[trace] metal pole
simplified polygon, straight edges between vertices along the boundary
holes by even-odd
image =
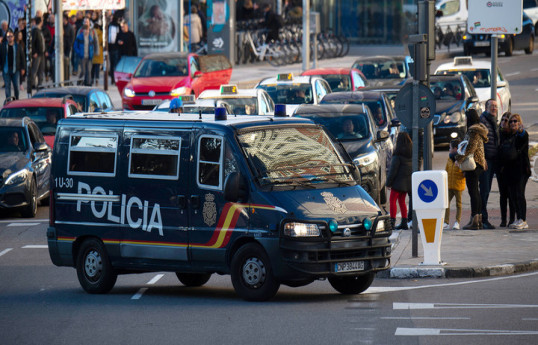
[[[104,8],[102,12],[103,13],[102,20],[103,26],[102,24],[103,46],[103,66],[104,80],[104,84],[103,86],[105,91],[109,90],[108,89],[108,64],[107,62],[108,58],[108,47],[107,30],[106,11]]]
[[[303,59],[302,66],[302,70],[305,71],[310,68],[310,0],[303,0],[303,30],[302,53]]]
[[[184,34],[183,36],[184,28],[184,7],[182,3],[180,3],[179,8],[179,14],[180,18],[179,19],[179,25],[180,29],[178,30],[180,34],[179,35],[179,43],[180,45],[179,50],[180,52],[184,52],[185,51],[184,46]]]
[[[413,159],[412,164],[413,172],[419,171],[419,135],[418,120],[417,115],[419,112],[419,106],[418,102],[419,94],[419,81],[414,79],[413,82],[413,86],[412,119],[412,138],[413,144],[412,151]],[[412,211],[413,216],[412,237],[412,257],[418,257],[418,224],[415,213],[416,212]],[[417,56],[415,53],[415,57]]]
[[[32,28],[30,27],[31,21],[31,1],[26,6],[26,28],[27,32],[26,45],[26,61],[27,91],[27,98],[31,98],[32,88],[34,81],[31,80],[32,73],[31,72],[31,60],[32,56],[31,41],[31,36]]]
[[[61,0],[55,0],[54,5],[53,13],[55,13],[55,67],[54,84],[60,85],[64,80],[64,63],[63,34],[63,5]]]
[[[492,34],[491,39],[491,97],[489,98],[496,100],[497,98],[497,72],[496,74],[497,67],[498,45],[498,38],[496,34]]]

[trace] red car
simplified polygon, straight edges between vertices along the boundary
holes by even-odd
[[[65,97],[63,98],[35,98],[16,100],[7,103],[0,111],[0,118],[18,118],[29,117],[35,122],[41,131],[48,145],[53,148],[56,131],[57,122],[61,119],[74,114],[77,112],[77,103],[71,99]]]
[[[229,83],[232,72],[232,67],[228,59],[222,55],[213,55],[199,56],[195,54],[175,53],[158,53],[145,56],[138,65],[130,81],[123,90],[122,95],[123,108],[130,110],[152,110],[155,105],[159,104],[164,100],[171,99],[183,95],[193,95],[197,96],[206,89],[219,89],[220,85]]]
[[[129,83],[134,72],[139,63],[142,59],[141,57],[133,56],[124,56],[118,63],[114,71],[114,80],[115,84],[118,89],[120,95],[122,94],[125,86]]]
[[[333,92],[344,91],[354,91],[364,87],[368,86],[368,82],[365,76],[360,70],[353,68],[320,68],[318,69],[312,69],[305,71],[301,74],[302,76],[317,75],[326,80],[329,84]]]

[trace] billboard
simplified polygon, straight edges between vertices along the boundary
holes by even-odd
[[[124,9],[125,7],[125,0],[62,0],[63,10],[92,10],[105,9],[103,10]]]

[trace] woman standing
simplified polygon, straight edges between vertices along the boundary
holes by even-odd
[[[510,161],[511,150],[505,150],[504,147],[510,147],[511,143],[511,133],[509,125],[510,112],[505,112],[502,116],[500,122],[500,129],[499,172],[497,175],[497,179],[500,197],[500,202],[501,222],[500,227],[505,227],[514,223],[515,219],[515,208],[511,198],[509,198],[509,191],[510,181],[507,177],[508,162]],[[509,220],[507,224],[507,203],[509,210]]]
[[[527,132],[523,127],[520,114],[512,114],[509,119],[510,133],[514,140],[515,150],[515,159],[509,161],[506,165],[507,169],[506,176],[512,187],[509,190],[509,196],[513,202],[518,220],[509,227],[516,229],[527,229],[528,225],[526,221],[526,207],[525,190],[528,179],[531,175],[530,164],[530,160],[528,155],[529,143],[529,137]]]
[[[459,155],[455,158],[459,165],[469,155],[474,154],[474,159],[476,163],[476,167],[474,170],[465,172],[466,183],[471,202],[471,221],[462,228],[466,230],[477,230],[482,229],[481,212],[481,199],[479,189],[479,177],[482,172],[488,168],[485,158],[484,149],[484,143],[488,141],[488,129],[484,124],[480,123],[480,119],[475,109],[469,109],[466,114],[467,118],[467,132],[465,137],[469,141],[464,155]]]
[[[412,156],[412,140],[407,132],[399,132],[397,139],[396,147],[392,157],[390,169],[387,178],[386,186],[391,189],[389,199],[391,223],[394,229],[397,211],[396,201],[398,201],[402,218],[401,223],[395,228],[399,230],[408,230],[407,219],[407,209],[405,201],[406,195],[407,193],[411,192]]]
[[[24,68],[26,71],[26,51],[24,38],[23,33],[23,31],[16,31],[15,34],[15,40],[17,45],[21,47],[24,54],[23,58],[24,60],[25,68]],[[21,73],[19,83],[21,92],[23,89],[24,91],[23,84],[23,83],[26,79],[26,75],[25,73]]]

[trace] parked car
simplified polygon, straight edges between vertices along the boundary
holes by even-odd
[[[512,56],[514,50],[524,50],[526,54],[532,54],[534,49],[535,27],[532,20],[523,11],[522,26],[522,32],[518,34],[498,34],[498,52],[504,52],[506,56]],[[489,57],[491,54],[491,34],[476,34],[470,33],[463,36],[464,55],[471,55],[477,53],[484,53]]]
[[[225,102],[231,106],[232,114],[243,115],[274,115],[274,103],[272,99],[264,89],[240,89],[235,85],[221,85],[220,90],[208,90],[204,91],[199,95],[198,100],[220,100]]]
[[[120,94],[121,95],[125,86],[129,83],[134,72],[139,63],[142,59],[142,57],[132,56],[123,56],[120,60],[116,66],[114,73],[114,82]]]
[[[21,119],[5,118],[0,118],[0,209],[20,209],[23,217],[34,217],[37,212],[37,206],[40,200],[48,201],[50,185],[51,161],[51,150],[36,124],[28,116]]]
[[[380,205],[386,203],[386,191],[387,155],[390,154],[382,143],[389,139],[389,133],[384,130],[378,130],[369,108],[361,105],[351,104],[331,104],[309,105],[303,104],[295,112],[294,117],[307,118],[323,126],[335,138],[340,141],[359,169],[361,174],[361,185],[370,196]]]
[[[376,91],[383,92],[388,98],[393,108],[393,113],[395,113],[395,101],[397,96],[403,85],[384,85],[380,86],[365,87],[360,91]]]
[[[0,110],[0,118],[18,118],[29,117],[36,123],[43,135],[47,144],[52,148],[54,144],[57,122],[61,119],[74,114],[77,112],[77,105],[73,100],[68,97],[62,98],[35,98],[15,100],[8,103]]]
[[[447,63],[440,65],[436,70],[435,75],[462,74],[466,75],[473,85],[479,99],[482,111],[485,111],[485,102],[491,98],[491,61],[483,60],[473,60],[472,57],[455,57],[453,63]],[[511,110],[511,95],[509,83],[504,77],[499,66],[497,66],[497,99],[500,115]]]
[[[68,87],[62,87],[42,89],[32,96],[32,98],[43,98],[72,96],[73,99],[76,103],[78,112],[105,112],[114,111],[115,108],[108,93],[98,88],[83,86],[72,86]]]
[[[410,56],[374,56],[372,57],[361,57],[353,63],[352,68],[355,68],[361,71],[368,81],[370,86],[391,85],[399,85],[404,84],[407,79],[411,77],[410,73],[409,64],[411,60]]]
[[[174,52],[172,53],[163,53],[149,54],[141,60],[129,82],[125,87],[121,95],[123,108],[130,110],[150,110],[164,100],[184,95],[193,95],[197,96],[203,91],[209,89],[218,89],[220,85],[229,83],[232,72],[232,65],[224,55],[212,55],[200,56],[192,54]]]
[[[355,68],[319,68],[317,69],[310,69],[303,72],[300,76],[315,75],[320,76],[328,82],[333,92],[344,91],[353,91],[368,86],[368,82],[367,79],[361,71]]]

